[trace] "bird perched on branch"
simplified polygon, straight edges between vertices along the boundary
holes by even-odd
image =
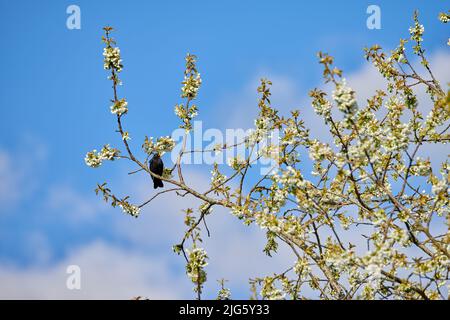
[[[162,176],[164,169],[164,165],[159,153],[155,153],[151,160],[150,159],[149,167],[151,172],[160,176]],[[158,178],[151,176],[154,184],[154,189],[161,187],[161,188],[164,186],[162,180]]]

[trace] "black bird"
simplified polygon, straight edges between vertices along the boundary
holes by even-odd
[[[164,168],[164,166],[163,162],[158,153],[155,153],[151,160],[150,159],[149,167],[151,172],[156,174],[162,176]],[[154,189],[158,188],[159,187],[163,188],[163,183],[161,179],[151,176],[154,184]]]

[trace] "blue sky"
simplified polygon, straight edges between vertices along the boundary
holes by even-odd
[[[441,1],[165,1],[12,1],[0,0],[0,26],[2,42],[2,70],[0,74],[0,107],[2,111],[0,134],[0,176],[3,180],[0,197],[0,270],[14,270],[14,275],[50,270],[93,243],[95,248],[122,256],[124,252],[130,252],[143,259],[162,258],[173,273],[183,275],[183,260],[170,253],[170,247],[181,235],[179,222],[174,222],[175,228],[155,209],[149,208],[147,213],[157,218],[143,218],[145,229],[119,212],[103,205],[92,193],[96,182],[109,180],[118,191],[145,185],[139,178],[126,178],[127,166],[122,164],[108,165],[98,170],[86,168],[83,160],[85,153],[106,143],[118,143],[114,119],[109,111],[111,89],[102,62],[102,27],[109,24],[117,29],[114,35],[121,50],[125,68],[121,75],[124,84],[119,93],[128,99],[130,112],[126,117],[126,125],[132,137],[131,146],[139,148],[145,135],[153,136],[168,135],[179,125],[172,106],[180,102],[179,93],[184,65],[184,56],[187,52],[196,53],[203,83],[198,101],[200,117],[206,127],[225,129],[234,123],[227,118],[253,113],[256,107],[256,88],[253,97],[249,88],[260,75],[291,81],[288,97],[278,101],[295,103],[282,108],[309,107],[304,104],[307,91],[320,84],[321,70],[315,55],[318,50],[327,51],[336,58],[336,64],[347,73],[356,73],[364,67],[363,48],[377,43],[392,50],[400,37],[406,38],[414,9],[419,9],[421,22],[425,25],[425,47],[430,54],[446,50],[447,33],[437,19],[438,13],[446,9]],[[81,30],[66,29],[66,7],[73,3],[81,8]],[[381,30],[366,29],[366,9],[371,3],[381,7]],[[134,232],[157,232],[164,220],[163,240],[138,238]],[[29,296],[24,288],[17,297],[48,297],[35,292]],[[238,296],[245,297],[244,286],[234,284]],[[157,210],[174,211],[161,202]],[[0,297],[8,297],[6,289],[0,285]],[[240,225],[230,222],[232,227],[245,232]],[[138,191],[152,195],[150,188]],[[191,293],[182,291],[181,297],[189,297]],[[190,170],[196,176],[198,169],[194,166]],[[189,287],[189,282],[182,282],[183,288]]]

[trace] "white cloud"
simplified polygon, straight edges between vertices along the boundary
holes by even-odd
[[[135,296],[139,295],[154,299],[178,299],[182,297],[186,297],[190,290],[180,279],[180,275],[171,271],[164,256],[148,256],[132,250],[127,250],[112,246],[102,242],[94,242],[72,252],[61,262],[50,266],[33,267],[24,269],[10,266],[0,266],[0,299],[130,299]],[[69,275],[66,271],[69,265],[78,265],[81,269],[81,290],[69,290],[65,284]]]
[[[113,232],[133,249],[126,250],[105,242],[95,242],[70,252],[61,260],[51,263],[54,259],[51,243],[42,233],[36,232],[23,239],[28,245],[32,262],[31,266],[25,269],[0,263],[0,298],[49,299],[53,298],[70,299],[92,299],[96,298],[109,299],[127,299],[133,296],[140,295],[161,299],[170,298],[193,298],[192,286],[184,271],[185,262],[182,256],[178,256],[171,251],[172,245],[178,243],[184,234],[183,214],[182,209],[189,207],[197,208],[200,203],[191,196],[179,197],[174,194],[164,194],[146,207],[139,218],[135,219],[122,214],[119,208],[112,211],[118,215],[110,217],[114,227]],[[205,288],[205,297],[214,298],[218,288],[217,279],[225,278],[230,281],[226,284],[234,291],[235,297],[248,298],[248,278],[267,274],[287,268],[294,259],[281,245],[280,254],[268,259],[262,251],[265,241],[264,233],[256,227],[246,227],[227,210],[217,209],[207,220],[211,233],[211,239],[204,234],[204,245],[210,255],[210,263],[207,269],[209,280]],[[104,205],[100,197],[91,198],[79,192],[69,185],[54,185],[43,200],[46,208],[68,218],[67,223],[79,225],[90,221]],[[152,188],[147,176],[142,175],[131,179],[127,176],[119,183],[121,190],[115,191],[130,193],[133,203],[141,203],[156,193]],[[82,272],[82,291],[68,290],[65,286],[67,265],[80,265]],[[185,178],[196,190],[207,190],[210,177],[186,165]]]
[[[53,251],[52,244],[49,240],[45,233],[39,230],[33,230],[35,231],[30,231],[26,234],[24,239],[25,245],[25,252],[26,256],[32,259],[35,266],[44,266],[49,263],[53,255]]]
[[[10,154],[3,150],[0,150],[0,203],[2,206],[6,206],[16,202],[20,199],[21,193],[20,187],[23,183],[24,175],[23,171],[18,168],[14,166],[12,158]]]
[[[17,204],[31,193],[37,186],[37,177],[39,173],[39,166],[46,157],[46,146],[41,142],[35,138],[24,134],[19,144],[21,147],[13,152],[0,147],[0,212],[7,212],[9,208]]]

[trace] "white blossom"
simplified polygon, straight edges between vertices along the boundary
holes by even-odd
[[[123,114],[127,113],[128,109],[127,104],[128,106],[128,102],[123,98],[124,99],[116,100],[114,103],[110,108],[111,109],[111,113],[116,114],[119,116]]]
[[[120,54],[120,49],[117,47],[113,47],[109,46],[105,48],[103,54],[104,58],[104,69],[109,69],[114,68],[117,72],[121,72],[123,67],[122,62],[122,60]]]
[[[349,87],[348,87],[344,78],[342,81],[336,85],[336,89],[332,92],[332,96],[335,102],[337,103],[338,109],[346,114],[352,114],[356,112],[357,108],[357,104],[355,96],[355,92]]]

